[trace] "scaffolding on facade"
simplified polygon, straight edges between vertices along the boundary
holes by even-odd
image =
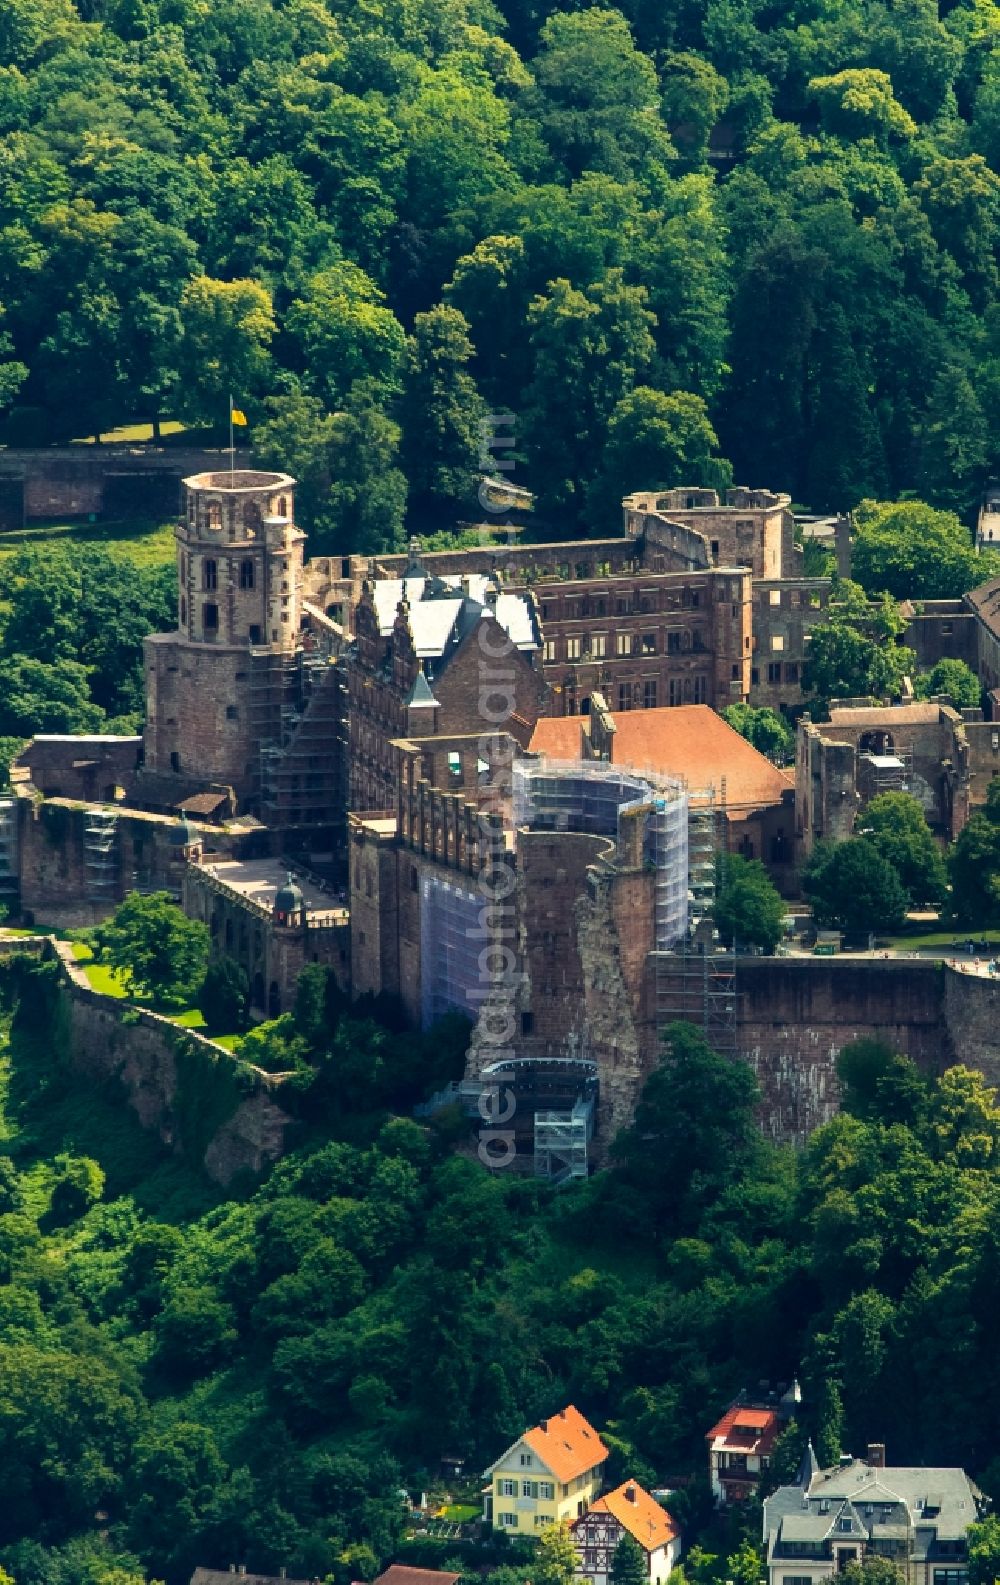
[[[334,821],[339,804],[341,716],[339,671],[331,658],[316,652],[276,653],[269,650],[251,650],[251,730],[259,748],[259,802],[264,819],[282,827],[329,825]]]
[[[502,1086],[505,1104],[504,1108],[525,1162],[530,1152],[533,1173],[557,1185],[589,1174],[589,1148],[595,1125],[599,1083],[598,1065],[586,1055],[586,1039],[569,1034],[566,1044],[568,1056],[520,1056],[494,1062],[482,1070],[481,1088]]]
[[[113,901],[117,899],[119,884],[118,813],[112,810],[92,807],[85,812],[83,848],[87,898],[93,901]]]
[[[534,1113],[534,1169],[536,1177],[544,1178],[556,1185],[575,1179],[586,1178],[588,1174],[588,1146],[593,1133],[594,1113],[594,1098],[580,1096],[569,1110],[539,1110]]]
[[[514,827],[613,836],[623,850],[623,817],[638,816],[642,822],[642,861],[655,872],[655,937],[657,950],[666,951],[684,936],[688,915],[689,822],[687,793],[677,780],[653,773],[641,774],[602,762],[540,760],[516,762],[513,773]]]
[[[2,798],[0,802],[0,899],[9,903],[17,896],[19,889],[17,854],[17,801],[12,798]]]
[[[496,989],[480,966],[480,955],[488,940],[480,924],[480,913],[484,903],[483,897],[465,887],[433,877],[424,877],[421,889],[420,929],[421,941],[421,1024],[425,1031],[449,1011],[460,1011],[475,1021],[485,992]]]
[[[688,930],[675,951],[657,951],[655,958],[656,1026],[660,1033],[671,1021],[686,1021],[700,1026],[713,1049],[721,1055],[736,1056],[738,997],[735,947],[725,948],[715,941],[714,908],[719,887],[724,881],[727,855],[726,792],[724,777],[719,788],[691,794],[688,828]]]

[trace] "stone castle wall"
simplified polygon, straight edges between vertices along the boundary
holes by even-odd
[[[181,1030],[168,1019],[93,990],[67,944],[46,940],[43,953],[57,957],[63,968],[61,991],[66,1000],[68,1020],[68,1056],[74,1067],[100,1082],[115,1081],[142,1126],[179,1154],[196,1158],[212,1180],[225,1185],[242,1173],[258,1174],[283,1154],[290,1119],[277,1103],[274,1084],[265,1073],[237,1064],[231,1053],[193,1030]]]

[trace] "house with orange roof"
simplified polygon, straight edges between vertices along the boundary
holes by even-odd
[[[681,1555],[681,1536],[679,1528],[668,1511],[634,1480],[627,1480],[614,1490],[597,1499],[585,1514],[571,1524],[571,1535],[578,1554],[577,1576],[593,1585],[609,1585],[616,1549],[623,1536],[628,1535],[643,1549],[649,1585],[663,1585]]]
[[[572,1404],[557,1413],[524,1432],[483,1474],[490,1484],[484,1493],[484,1519],[509,1534],[536,1535],[552,1523],[567,1523],[584,1514],[600,1493],[603,1467],[609,1451],[594,1428]]]
[[[707,1434],[710,1479],[714,1497],[720,1506],[747,1500],[755,1494],[768,1468],[775,1443],[793,1414],[801,1396],[797,1381],[788,1388],[752,1397],[743,1392],[735,1399]]]

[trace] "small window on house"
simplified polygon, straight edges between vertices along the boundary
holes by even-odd
[[[579,660],[581,655],[581,639],[577,637],[572,637],[567,639],[567,660]]]
[[[713,559],[718,560],[720,549],[720,542],[717,540],[711,540],[711,552]]]
[[[776,607],[781,605],[781,590],[769,590],[769,601],[770,605]]]
[[[772,635],[771,640],[771,648],[772,652],[779,652],[784,650],[785,644],[785,640],[783,635]]]
[[[238,720],[238,708],[234,705],[228,705],[226,708],[226,720]]]
[[[772,684],[778,684],[781,680],[781,663],[768,663],[768,682]]]
[[[616,637],[616,653],[619,657],[631,655],[632,650],[632,642],[631,635],[620,633]]]
[[[217,631],[218,627],[218,605],[213,602],[205,602],[203,609],[203,623],[205,631]]]
[[[215,559],[208,558],[203,562],[203,586],[206,591],[214,591],[217,587],[217,563]]]
[[[654,680],[646,680],[643,685],[643,705],[645,709],[653,709],[657,707],[657,682]]]
[[[533,1013],[530,1011],[522,1011],[521,1016],[521,1032],[522,1036],[527,1036],[531,1034],[533,1026]],[[540,1494],[544,1497],[552,1497],[551,1483],[543,1483],[540,1483]]]
[[[461,755],[455,751],[448,752],[448,769],[450,777],[459,778],[462,774]]]
[[[288,516],[288,506],[287,499],[283,495],[278,501],[278,516],[284,518]]]
[[[261,643],[261,628],[259,624],[251,624],[249,630],[249,640],[251,644],[258,645]]]
[[[602,658],[606,657],[607,651],[607,638],[605,634],[593,634],[591,637],[591,653],[594,658]]]
[[[643,654],[650,655],[656,653],[656,633],[642,633],[641,644],[641,649]]]
[[[170,764],[172,772],[180,772],[181,766],[179,752],[173,751],[170,755]]]
[[[207,524],[210,529],[218,530],[222,527],[221,510],[221,506],[217,503],[212,503],[208,506],[207,513]]]
[[[751,668],[751,686],[759,686],[759,670],[756,668]]]
[[[544,643],[543,656],[543,660],[550,663],[556,661],[556,643],[552,640],[546,640]]]
[[[248,558],[241,560],[239,575],[239,587],[244,590],[252,590],[255,585],[255,565],[253,559]]]
[[[410,867],[409,883],[411,892],[417,893],[419,889],[418,873],[415,866]]]

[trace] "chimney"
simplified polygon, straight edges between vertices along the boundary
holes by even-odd
[[[635,1504],[637,1500],[637,1495],[635,1485],[629,1485],[625,1490],[625,1498],[631,1503]]]
[[[239,1566],[239,1573],[241,1576],[245,1576],[247,1571],[245,1566],[247,1565],[243,1564]]]
[[[229,1570],[230,1574],[236,1574],[236,1567],[235,1563],[229,1563]]]
[[[540,1422],[540,1428],[543,1433],[546,1433],[548,1429],[548,1423],[547,1419],[542,1419]]]
[[[879,1443],[868,1443],[867,1462],[872,1469],[880,1469],[885,1468],[885,1444]]]

